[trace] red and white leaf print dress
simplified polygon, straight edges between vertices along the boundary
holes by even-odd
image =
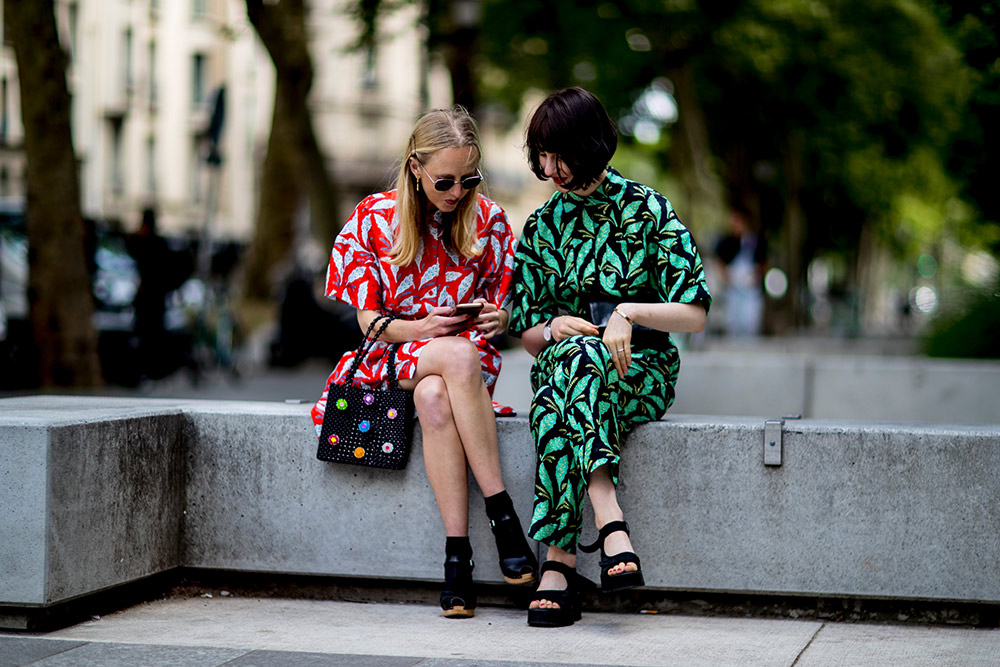
[[[464,258],[446,243],[450,235],[449,216],[437,213],[424,229],[415,262],[408,266],[391,265],[389,252],[398,226],[395,214],[397,192],[393,191],[370,195],[360,203],[339,234],[333,248],[326,278],[326,296],[361,309],[393,314],[400,319],[415,320],[425,317],[432,308],[470,302],[481,297],[501,309],[509,305],[515,241],[505,213],[499,205],[482,196],[478,195],[477,238],[476,247],[480,255]],[[355,376],[355,384],[383,386],[386,379],[386,353],[390,344],[378,341],[362,361]],[[484,381],[491,394],[501,367],[501,355],[477,329],[470,329],[457,334],[472,341],[478,347]],[[396,363],[398,379],[414,378],[420,352],[432,339],[405,342],[399,348]],[[344,355],[327,381],[342,382],[356,356],[356,350],[351,350]],[[322,423],[327,394],[325,390],[311,413],[318,430]]]

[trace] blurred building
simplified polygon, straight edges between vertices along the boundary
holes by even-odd
[[[83,215],[97,220],[120,221],[128,230],[137,226],[141,208],[154,203],[160,210],[160,228],[169,233],[200,232],[207,220],[215,236],[244,239],[251,233],[257,202],[255,182],[265,153],[273,108],[274,72],[269,58],[249,21],[243,0],[55,0],[61,41],[70,57],[68,84],[73,100],[72,130],[80,171]],[[344,0],[312,0],[308,23],[316,73],[312,101],[316,129],[345,202],[352,202],[384,184],[418,112],[427,105],[450,103],[446,71],[429,65],[414,6],[403,7],[380,21],[380,41],[377,50],[352,50],[359,30]],[[0,51],[0,197],[24,197],[24,178],[18,82],[13,49],[6,42]],[[215,184],[208,161],[206,136],[221,89],[225,90],[224,121],[219,138],[220,163]]]

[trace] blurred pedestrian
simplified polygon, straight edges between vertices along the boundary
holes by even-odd
[[[133,305],[135,316],[135,332],[138,339],[141,375],[152,378],[162,378],[167,372],[164,350],[166,334],[164,319],[166,310],[166,298],[171,288],[170,250],[165,239],[158,234],[156,210],[150,206],[142,210],[140,225],[137,231],[126,239],[126,247],[135,262],[139,276],[139,284]]]
[[[396,316],[359,367],[355,382],[377,387],[387,380],[387,360],[395,343],[402,343],[395,357],[400,387],[412,391],[421,425],[425,469],[438,504],[446,535],[445,585],[440,602],[446,618],[473,617],[478,598],[472,580],[472,550],[468,535],[468,467],[484,495],[486,510],[495,536],[501,572],[508,583],[530,583],[536,579],[537,565],[502,479],[491,391],[500,370],[501,356],[489,341],[507,327],[514,238],[504,210],[480,193],[482,153],[477,124],[462,107],[429,111],[417,121],[402,157],[395,190],[369,196],[359,204],[335,241],[327,276],[326,295],[358,308],[357,316],[362,332],[380,314]],[[342,382],[355,358],[356,351],[347,352],[329,379]],[[455,306],[472,302],[483,305],[480,314],[471,317],[457,312]],[[313,410],[314,423],[319,431],[326,406],[326,392]]]
[[[748,213],[738,208],[731,210],[728,233],[716,243],[715,254],[719,261],[719,273],[723,291],[722,307],[726,333],[731,336],[748,337],[759,335],[762,330],[764,305],[763,282],[767,267],[767,250],[765,240],[752,229]]]
[[[531,370],[532,400],[530,422],[538,459],[533,517],[528,536],[548,545],[540,584],[529,607],[528,624],[535,626],[566,626],[580,618],[579,585],[575,571],[585,495],[591,499],[598,531],[598,540],[580,551],[601,550],[601,582],[606,592],[644,585],[644,577],[616,496],[622,438],[638,424],[659,419],[672,402],[679,366],[679,353],[667,332],[695,332],[703,330],[711,299],[696,244],[663,195],[620,174],[608,164],[617,147],[617,130],[599,100],[584,89],[572,88],[550,94],[533,113],[525,138],[530,167],[539,179],[552,179],[557,192],[528,218],[516,255],[511,332],[522,336],[524,346],[536,359]]]

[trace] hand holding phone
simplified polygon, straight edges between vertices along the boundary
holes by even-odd
[[[454,316],[465,315],[470,319],[477,317],[483,309],[483,303],[466,303],[464,304],[459,304],[454,307]]]

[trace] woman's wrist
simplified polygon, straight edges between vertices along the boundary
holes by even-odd
[[[625,320],[632,326],[635,324],[631,316],[626,312],[624,308],[625,304],[620,304],[613,309],[613,313],[617,315]]]

